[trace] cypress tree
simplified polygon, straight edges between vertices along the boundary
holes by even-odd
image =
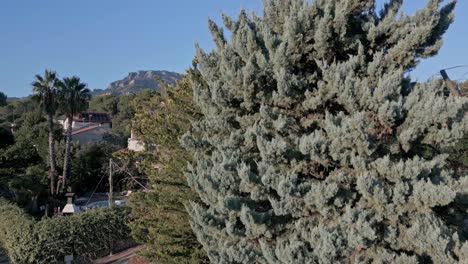
[[[457,170],[461,170],[460,173],[468,173],[468,133],[465,133],[465,136],[454,146],[450,147],[447,151],[450,155],[449,160],[452,167]],[[468,81],[465,81],[458,84],[459,89],[460,91],[460,95],[468,98]]]
[[[132,123],[141,140],[146,143],[146,151],[141,153],[134,153],[132,158],[142,174],[148,177],[148,190],[134,193],[130,197],[130,203],[133,219],[130,225],[133,237],[138,241],[146,245],[141,254],[154,263],[176,263],[180,264],[191,263],[207,263],[207,259],[191,228],[188,214],[184,206],[191,200],[197,200],[196,194],[188,185],[184,173],[187,161],[191,159],[191,153],[180,146],[179,139],[190,128],[192,120],[197,119],[199,115],[198,110],[192,103],[192,89],[188,79],[185,75],[182,80],[176,81],[176,87],[166,87],[159,93],[146,91],[138,95],[133,102],[136,109],[135,117]]]
[[[189,208],[193,229],[213,263],[464,263],[468,260],[468,246],[463,219],[467,218],[465,205],[463,215],[453,207],[462,208],[467,196],[468,176],[457,174],[447,166],[447,154],[439,150],[456,144],[468,129],[467,98],[444,95],[442,81],[419,84],[412,83],[408,73],[417,66],[419,60],[436,55],[442,43],[442,36],[452,22],[455,1],[442,6],[442,0],[429,0],[425,7],[410,15],[401,12],[402,0],[391,0],[379,11],[374,0],[264,0],[263,16],[241,12],[236,20],[223,15],[224,26],[231,32],[229,39],[223,34],[223,28],[210,21],[209,27],[217,48],[207,53],[198,48],[191,78],[196,103],[204,116],[193,124],[194,130],[183,137],[183,145],[195,152],[194,162],[189,166],[188,181],[197,191],[202,202],[193,202]],[[423,150],[428,148],[438,150],[423,156]]]

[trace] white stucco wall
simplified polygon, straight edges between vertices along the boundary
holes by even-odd
[[[86,122],[79,122],[73,121],[72,124],[72,129],[75,130],[81,129],[81,128],[90,126],[95,125],[99,125],[103,127],[110,128],[111,128],[111,123],[104,123]],[[62,125],[65,131],[68,125],[68,119],[64,120],[58,120],[58,123]]]
[[[136,152],[140,152],[145,150],[144,143],[136,139],[129,138],[128,141],[128,149]]]
[[[109,128],[103,127],[97,127],[97,128],[87,131],[78,134],[72,135],[72,139],[74,142],[78,142],[81,144],[83,144],[91,142],[98,142],[103,140],[103,136],[106,134],[110,132]]]

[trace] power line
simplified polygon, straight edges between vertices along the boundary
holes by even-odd
[[[149,189],[136,179],[141,179],[141,177],[135,177],[125,169],[122,168],[116,163],[111,159],[109,160],[110,174],[109,179],[111,182],[112,178],[112,165],[116,166],[119,170],[121,172],[123,172],[130,176],[130,179],[135,182],[143,188],[143,189],[147,190]],[[106,175],[104,173],[101,177],[101,178],[97,184],[91,195],[88,199],[85,205],[86,206],[87,206],[95,193],[100,185],[102,181]],[[112,197],[112,191],[110,191],[110,197]]]
[[[459,68],[468,68],[468,65],[457,65],[459,66],[448,67],[450,68],[440,69],[443,70],[449,70]],[[436,76],[441,76],[440,71],[438,72],[436,72],[432,74],[429,78],[430,79]],[[465,76],[464,75],[468,74],[468,72],[464,73],[461,77]],[[459,80],[458,78],[457,80]]]
[[[118,164],[113,161],[112,160],[112,164],[114,164],[119,170],[120,171],[125,173],[130,176],[131,180],[135,182],[143,188],[143,189],[147,190],[149,189],[135,178],[137,177],[135,177],[129,172],[125,169],[121,168]]]
[[[457,81],[462,80],[463,77],[467,75],[468,75],[468,72],[463,73],[460,77],[460,78],[457,79]]]
[[[457,65],[459,66],[455,66],[443,69],[441,70],[449,70],[457,68],[468,68],[468,65]]]
[[[86,207],[89,203],[89,202],[92,198],[94,194],[97,190],[105,175],[106,174],[103,174],[100,180],[96,186],[94,190],[91,195],[87,201],[85,205]]]

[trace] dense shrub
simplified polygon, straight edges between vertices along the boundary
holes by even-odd
[[[5,201],[0,201],[0,245],[13,263],[54,263],[60,260],[66,255],[72,254],[76,256],[82,256],[90,258],[95,258],[101,251],[109,251],[113,242],[130,239],[130,231],[127,226],[128,216],[128,209],[120,207],[96,209],[66,217],[60,217],[44,218],[43,220],[36,222],[23,213],[22,209]]]
[[[34,253],[31,249],[33,248],[33,236],[34,220],[24,213],[24,211],[19,207],[0,198],[0,247],[10,259],[14,263],[26,263],[33,259]]]
[[[46,218],[35,225],[35,233],[36,245],[41,248],[37,259],[43,261],[52,262],[57,259],[63,259],[64,255],[70,254],[82,256],[93,257],[99,252],[103,250],[110,250],[112,241],[124,240],[129,238],[129,229],[127,225],[128,210],[120,207],[114,208],[101,208],[66,217],[60,217]]]

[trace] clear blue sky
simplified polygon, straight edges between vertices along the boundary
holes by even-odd
[[[237,15],[241,7],[261,13],[261,0],[164,0],[79,0],[75,1],[53,0],[2,0],[0,11],[0,90],[11,97],[21,97],[31,94],[30,84],[35,73],[42,73],[45,68],[56,70],[61,77],[77,74],[91,88],[106,88],[110,82],[124,78],[129,71],[146,70],[168,70],[182,72],[190,65],[194,52],[194,43],[198,42],[203,48],[208,49],[213,47],[207,27],[207,17],[220,21],[220,12],[233,16]],[[446,35],[444,46],[437,57],[423,62],[411,75],[417,79],[424,80],[441,68],[468,63],[468,53],[466,49],[468,42],[468,0],[460,0],[456,12],[456,21]],[[405,0],[405,11],[409,13],[424,5],[425,0]],[[468,68],[450,72],[453,79],[461,78]],[[468,78],[467,74],[462,78]]]

